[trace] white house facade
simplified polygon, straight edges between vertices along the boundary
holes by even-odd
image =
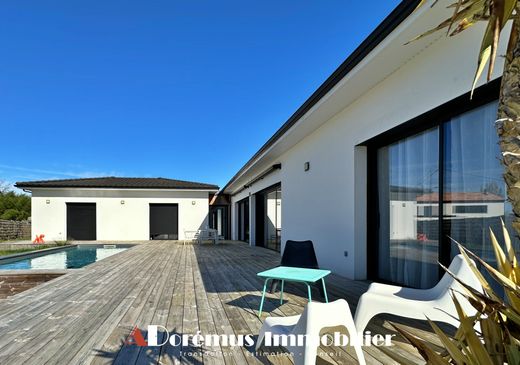
[[[502,60],[498,61],[490,84],[480,80],[472,100],[469,95],[484,26],[478,25],[454,37],[447,37],[442,31],[406,45],[407,41],[434,27],[452,14],[441,2],[434,7],[426,6],[414,11],[418,1],[403,1],[225,186],[221,194],[229,194],[231,201],[231,233],[233,238],[280,251],[287,240],[313,240],[320,266],[349,278],[385,281],[413,287],[432,287],[439,279],[438,260],[447,265],[456,252],[448,237],[460,240],[485,256],[489,251],[488,226],[498,229],[501,218],[508,222],[511,212],[506,199],[494,122],[496,118]],[[446,194],[458,194],[464,201],[457,201],[458,211],[453,215],[453,204]],[[435,193],[437,198],[426,203],[417,197]],[[276,213],[268,208],[270,199],[275,199]],[[498,54],[504,54],[505,44],[503,39]],[[494,196],[492,202],[484,198],[488,193]],[[472,204],[481,208],[460,208]]]
[[[55,180],[17,183],[18,187],[28,190],[32,193],[32,237],[43,234],[46,240],[87,240],[120,241],[160,239],[186,239],[186,233],[208,228],[209,198],[219,189],[215,185],[187,182],[168,179],[136,178],[94,178],[89,179]]]

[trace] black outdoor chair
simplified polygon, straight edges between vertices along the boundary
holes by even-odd
[[[312,240],[300,241],[287,240],[282,256],[280,266],[297,267],[315,269],[319,269],[318,263]],[[321,281],[317,281],[314,285],[319,291],[322,298],[324,298],[324,293]],[[275,293],[280,282],[279,280],[273,280],[271,284],[271,293]]]

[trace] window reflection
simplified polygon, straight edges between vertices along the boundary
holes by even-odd
[[[437,127],[377,149],[378,200],[379,212],[378,275],[380,279],[408,286],[426,288],[435,285],[439,277],[438,264],[439,252],[450,253],[442,261],[449,261],[460,252],[450,237],[467,247],[492,265],[496,265],[494,252],[489,237],[489,228],[502,240],[501,219],[505,222],[513,239],[513,245],[518,248],[520,243],[511,223],[514,216],[510,204],[507,200],[497,133],[494,124],[497,112],[497,102],[492,102],[443,122]],[[439,190],[439,168],[443,173],[442,186]],[[439,160],[439,145],[442,149],[443,161]],[[438,223],[442,215],[442,224]],[[439,191],[444,192],[440,198]]]
[[[507,222],[511,233],[515,233],[511,227],[512,212],[510,204],[506,201],[505,184],[502,177],[503,171],[500,161],[501,156],[499,147],[497,134],[494,124],[497,112],[497,103],[493,102],[451,119],[450,122],[444,124],[445,145],[444,150],[445,159],[444,190],[444,213],[443,230],[445,234],[463,244],[488,262],[495,265],[495,257],[489,237],[489,227],[501,238],[501,218]],[[451,245],[451,257],[459,253],[458,249],[455,245]],[[515,240],[517,246],[519,241]]]
[[[434,285],[438,277],[438,225],[439,200],[438,193],[439,165],[438,160],[439,132],[438,127],[402,140],[378,150],[379,224],[379,278],[408,286],[426,288]]]

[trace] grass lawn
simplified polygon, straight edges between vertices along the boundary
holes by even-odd
[[[44,245],[46,244],[38,245],[34,245],[34,247],[28,248],[24,248],[8,250],[0,250],[0,257],[3,256],[21,253],[36,251],[49,248],[64,246],[68,244],[69,243],[58,243],[54,245]]]

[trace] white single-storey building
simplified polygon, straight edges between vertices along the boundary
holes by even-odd
[[[500,219],[510,222],[512,209],[506,199],[495,123],[503,58],[499,57],[490,83],[480,80],[471,100],[470,92],[485,24],[479,24],[451,38],[442,31],[407,44],[412,39],[451,17],[453,9],[445,7],[451,2],[440,2],[433,8],[427,5],[415,10],[420,1],[405,0],[386,18],[235,175],[218,194],[227,194],[231,201],[231,230],[233,238],[279,251],[287,240],[313,240],[320,266],[349,278],[376,280],[414,287],[432,287],[441,275],[437,260],[447,266],[457,251],[449,237],[455,238],[486,258],[493,257],[488,236],[488,226],[500,233]],[[510,27],[506,28],[497,54],[504,54]],[[425,196],[431,197],[425,205]]]
[[[115,241],[161,239],[185,239],[185,232],[208,228],[209,200],[219,188],[215,185],[161,178],[130,178],[104,177],[96,178],[18,182],[16,187],[32,192],[32,236],[44,234],[46,240],[106,240]]]

